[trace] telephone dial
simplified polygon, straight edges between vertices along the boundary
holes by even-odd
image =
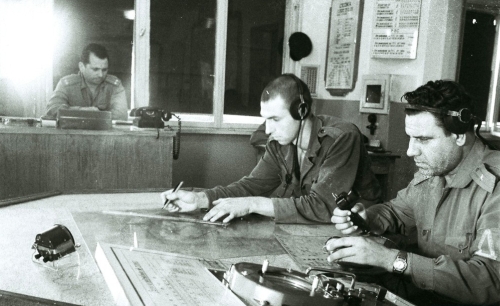
[[[141,107],[139,108],[133,109],[129,112],[131,117],[136,117],[133,121],[134,125],[140,128],[165,128],[164,121],[170,120],[172,116],[170,112],[164,110],[156,107]]]
[[[133,120],[133,125],[142,128],[155,128],[158,130],[158,134],[157,138],[159,138],[159,129],[163,129],[165,126],[164,122],[168,121],[173,117],[177,118],[178,122],[178,129],[174,137],[173,150],[173,157],[175,160],[178,159],[180,150],[180,143],[181,121],[180,117],[159,107],[141,107],[130,110],[130,117],[135,117]]]

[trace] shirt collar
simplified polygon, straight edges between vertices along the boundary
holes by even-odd
[[[312,114],[310,114],[312,120],[311,137],[309,144],[308,152],[308,156],[311,157],[315,156],[320,149],[321,148],[321,144],[319,141],[318,133],[319,134],[323,126],[323,122],[317,117]]]
[[[78,73],[78,74],[80,77],[80,88],[82,89],[87,88],[87,85],[83,76],[80,70]]]
[[[481,166],[483,162],[483,154],[485,146],[475,137],[474,139],[474,143],[470,151],[466,157],[461,163],[449,187],[456,188],[463,188],[467,186],[471,182],[472,178],[471,176],[473,172]]]
[[[88,86],[84,78],[84,77],[80,71],[79,70],[78,74],[80,77],[80,85],[81,89],[88,88]],[[105,82],[105,79],[103,82],[99,84],[96,88],[98,90],[95,92],[98,92]]]

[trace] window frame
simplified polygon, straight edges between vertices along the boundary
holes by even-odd
[[[184,130],[203,133],[240,133],[249,134],[263,122],[263,117],[257,116],[224,115],[224,101],[226,57],[226,43],[229,0],[217,0],[216,15],[215,61],[213,103],[213,114],[175,113],[181,118]],[[149,106],[149,76],[150,54],[150,0],[135,0],[135,16],[133,40],[132,71],[131,106],[133,107]],[[299,31],[301,10],[301,0],[286,0],[285,23],[285,30],[284,37],[289,37],[292,32]],[[292,61],[289,56],[283,56],[282,71],[296,73],[299,65]],[[289,54],[288,44],[283,44],[283,55]]]
[[[499,92],[500,88],[500,8],[496,12],[495,22],[496,20],[496,32],[492,63],[492,75],[490,85],[490,94],[488,104],[487,114],[486,119],[486,130],[490,132],[493,136],[500,136],[500,120],[498,120],[500,113],[500,96]]]
[[[467,3],[465,11],[470,11],[482,12],[491,14],[495,14],[496,26],[496,31],[491,70],[492,72],[490,82],[490,89],[487,108],[486,117],[481,128],[482,133],[483,132],[489,133],[494,136],[500,136],[500,120],[498,120],[500,113],[500,35],[500,6],[493,6],[471,3]],[[463,19],[465,22],[465,13],[464,11]]]

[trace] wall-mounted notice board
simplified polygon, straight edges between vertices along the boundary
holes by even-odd
[[[331,10],[329,26],[328,43],[325,76],[325,87],[332,95],[339,96],[344,95],[353,90],[357,78],[357,74],[359,51],[359,42],[360,38],[363,0],[333,0]]]
[[[372,33],[371,58],[416,59],[421,4],[421,0],[377,0],[374,23]]]

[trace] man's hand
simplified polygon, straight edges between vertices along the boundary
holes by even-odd
[[[239,197],[241,198],[227,198],[219,199],[213,202],[214,207],[203,217],[203,220],[208,221],[214,222],[225,215],[228,215],[223,221],[224,224],[230,221],[235,218],[244,216],[251,213],[250,205],[251,206],[249,198]]]
[[[194,211],[194,210],[204,208],[208,208],[208,199],[203,192],[195,192],[182,190],[178,190],[177,192],[173,193],[173,189],[161,193],[162,205],[168,200],[171,202],[164,208],[169,212],[180,212],[182,213]]]
[[[272,202],[269,198],[259,197],[241,197],[237,198],[227,198],[219,199],[213,202],[214,207],[204,216],[203,220],[213,222],[226,215],[228,216],[224,218],[223,223],[226,223],[235,218],[244,216],[253,213],[269,216],[274,216],[274,210]]]
[[[351,213],[358,213],[360,217],[362,217],[366,222],[367,218],[366,211],[362,203],[356,203],[350,211],[346,210],[342,210],[338,208],[334,208],[333,215],[331,218],[331,222],[335,224],[336,229],[340,230],[344,235],[360,234],[362,232],[358,228],[358,226],[354,226],[352,221],[350,217]]]
[[[399,250],[386,248],[385,246],[368,237],[351,237],[343,237],[329,240],[326,245],[327,251],[332,252],[327,259],[330,262],[342,262],[362,264],[367,265],[384,268],[386,271],[392,272],[393,263]]]

